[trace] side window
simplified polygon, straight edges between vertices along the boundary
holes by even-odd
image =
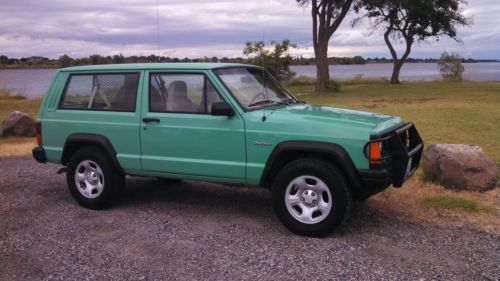
[[[65,109],[78,109],[97,110],[120,111],[134,111],[136,99],[139,77],[139,73],[133,74],[88,74],[81,75],[79,74],[70,76],[60,104],[60,108]]]
[[[213,103],[215,102],[219,102],[223,101],[222,99],[217,92],[210,81],[207,78],[206,85],[206,104],[207,112],[210,113],[211,113],[211,108]]]
[[[150,112],[167,112],[190,113],[209,113],[211,109],[211,103],[222,100],[207,78],[201,74],[151,74],[150,79],[149,106]]]

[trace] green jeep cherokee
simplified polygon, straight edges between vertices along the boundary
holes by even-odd
[[[327,234],[337,228],[347,217],[354,199],[364,199],[383,190],[389,186],[399,187],[418,167],[423,147],[422,141],[413,124],[404,122],[401,118],[381,114],[311,105],[298,100],[263,69],[255,66],[238,64],[154,63],[72,67],[58,70],[42,102],[37,127],[38,146],[33,149],[33,157],[40,163],[50,162],[65,165],[69,190],[79,204],[87,208],[100,209],[109,206],[118,196],[125,183],[125,175],[157,177],[161,179],[199,180],[258,186],[270,188],[273,208],[281,222],[293,232],[302,235],[319,236]]]

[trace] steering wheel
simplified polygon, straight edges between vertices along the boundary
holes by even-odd
[[[264,93],[262,92],[259,93],[253,97],[249,103],[248,103],[249,105],[257,101],[259,97],[262,97],[263,100],[265,97]]]

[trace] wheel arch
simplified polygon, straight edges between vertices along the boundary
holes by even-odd
[[[110,160],[112,164],[120,173],[124,173],[122,168],[116,157],[116,151],[114,147],[107,137],[98,134],[80,133],[76,133],[69,135],[65,142],[61,159],[61,164],[66,165],[73,154],[79,149],[86,146],[93,146],[98,148],[102,150]]]
[[[271,153],[267,161],[260,180],[260,185],[264,187],[269,187],[273,184],[275,176],[283,166],[290,162],[300,158],[313,157],[323,159],[332,163],[342,171],[346,178],[350,186],[354,197],[362,196],[363,192],[363,188],[360,176],[351,158],[345,149],[340,145],[332,143],[313,141],[285,141],[277,145]]]

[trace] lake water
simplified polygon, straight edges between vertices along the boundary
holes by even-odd
[[[56,70],[54,69],[0,69],[0,88],[7,88],[17,94],[23,95],[29,98],[35,98],[43,96]],[[392,63],[372,63],[374,64],[354,65],[330,65],[330,77],[336,79],[351,79],[361,75],[364,78],[390,78],[392,71]],[[432,80],[441,79],[436,63],[408,63],[403,65],[400,76],[400,79],[404,81],[427,80]],[[483,80],[490,81],[500,81],[500,63],[464,63],[465,71],[463,75],[465,80],[479,81]],[[309,76],[314,78],[316,74],[315,65],[304,65],[306,66],[295,65],[290,68],[299,75]]]
[[[385,78],[390,79],[393,67],[392,63],[372,63],[361,65],[330,65],[330,77],[334,79],[351,79],[357,76],[361,76],[364,78]],[[400,74],[400,81],[432,80],[441,79],[441,77],[436,63],[407,63],[403,65]],[[463,74],[464,80],[479,81],[500,81],[500,63],[463,63],[465,70]],[[301,66],[297,65],[291,67],[292,71],[296,72],[297,75],[302,75],[312,77],[316,77],[316,70],[314,65],[309,65]]]

